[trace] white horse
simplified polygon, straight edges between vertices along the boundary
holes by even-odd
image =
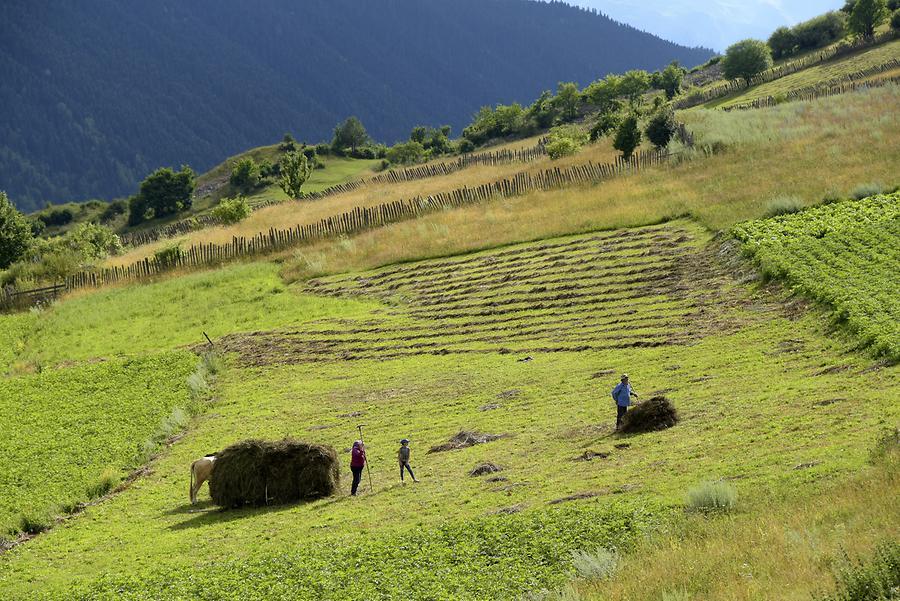
[[[215,455],[208,455],[195,461],[191,465],[190,503],[195,504],[197,501],[197,493],[204,482],[208,480],[211,474],[216,457]]]

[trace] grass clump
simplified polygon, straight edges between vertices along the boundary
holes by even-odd
[[[101,497],[110,492],[118,483],[120,479],[118,470],[108,467],[103,470],[94,483],[90,484],[87,488],[86,492],[89,499],[93,499]],[[64,513],[71,513],[69,510]]]
[[[870,182],[861,184],[855,187],[851,193],[851,197],[855,200],[860,200],[874,195],[882,194],[885,190],[885,186],[878,182]]]
[[[737,492],[732,484],[722,481],[710,481],[702,483],[688,491],[686,503],[686,507],[689,511],[705,513],[718,512],[729,512],[735,509],[737,502]]]
[[[599,548],[591,552],[580,550],[572,552],[572,558],[573,566],[578,576],[583,579],[596,580],[606,579],[612,577],[618,569],[619,565],[619,553],[613,549]]]
[[[50,529],[52,525],[52,520],[47,513],[29,512],[20,515],[18,525],[18,531],[31,535],[35,535]]]
[[[782,215],[796,213],[802,210],[805,206],[803,202],[799,197],[793,196],[777,196],[767,203],[764,215],[765,219]]]

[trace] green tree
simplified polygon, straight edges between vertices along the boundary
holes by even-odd
[[[877,26],[884,22],[888,15],[888,12],[886,0],[856,0],[851,12],[848,24],[850,31],[861,37],[868,38],[873,37]]]
[[[652,116],[647,125],[645,132],[648,140],[658,148],[666,148],[676,132],[677,126],[673,112],[669,108],[664,108]]]
[[[673,62],[664,69],[659,75],[658,80],[659,88],[664,91],[667,99],[671,100],[679,93],[685,72],[683,68],[679,66],[677,62]]]
[[[621,94],[620,89],[623,77],[612,73],[603,79],[593,82],[583,91],[582,95],[585,101],[597,107],[601,113],[614,112],[618,110],[619,106],[618,98]]]
[[[900,31],[900,9],[896,9],[892,14],[890,22],[891,26],[894,31]]]
[[[261,171],[259,166],[252,157],[245,157],[235,162],[233,166],[229,181],[234,188],[241,190],[246,193],[259,185],[261,177]]]
[[[557,113],[553,101],[553,96],[550,91],[545,90],[526,111],[526,119],[538,129],[546,129],[552,126],[556,119]]]
[[[623,156],[626,160],[630,158],[641,142],[641,132],[638,126],[637,116],[632,114],[625,118],[619,126],[616,133],[613,143],[613,147],[621,152]]]
[[[767,43],[770,48],[773,58],[777,59],[792,55],[797,47],[797,39],[792,29],[783,26],[776,29],[769,38]]]
[[[334,135],[332,143],[332,148],[338,153],[343,152],[348,149],[353,150],[366,144],[370,139],[365,128],[359,119],[352,115],[334,129]]]
[[[108,228],[99,224],[89,223],[81,223],[66,236],[68,244],[72,250],[76,251],[85,261],[101,259],[111,254],[118,254],[123,248],[119,237]]]
[[[560,82],[557,89],[557,93],[553,100],[553,106],[558,111],[560,119],[564,121],[573,121],[578,115],[578,111],[581,100],[581,96],[577,83],[567,82]]]
[[[638,106],[640,104],[643,94],[650,89],[650,75],[645,70],[628,70],[621,78],[618,85],[618,89],[619,95],[624,96],[629,102],[632,107]]]
[[[415,140],[404,143],[396,144],[387,151],[386,159],[394,164],[410,164],[418,162],[422,160],[425,154],[425,149],[421,143]]]
[[[192,205],[192,197],[195,186],[195,173],[189,166],[182,166],[181,170],[176,172],[170,168],[161,168],[145,178],[141,184],[139,194],[131,199],[130,204],[129,224],[134,225],[146,219],[158,218],[190,209]]]
[[[282,159],[281,162],[279,185],[284,192],[292,199],[300,198],[302,194],[301,189],[310,176],[312,169],[307,158],[303,152],[288,152]]]
[[[609,112],[600,115],[590,131],[590,140],[594,142],[608,135],[617,129],[621,120],[617,113]]]
[[[748,86],[754,77],[772,66],[772,57],[770,48],[762,41],[750,39],[745,39],[732,45],[726,50],[726,54],[722,62],[724,75],[729,79],[743,79]]]
[[[5,192],[0,191],[0,269],[5,269],[18,260],[28,251],[32,241],[32,233],[29,221],[16,209],[8,198]]]

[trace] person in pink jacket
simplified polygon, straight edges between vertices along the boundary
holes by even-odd
[[[362,477],[362,473],[366,463],[366,454],[364,445],[361,440],[357,440],[353,444],[351,452],[351,459],[350,466],[353,477],[351,492],[351,496],[356,496],[358,487]]]

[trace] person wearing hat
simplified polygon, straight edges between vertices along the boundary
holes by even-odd
[[[631,387],[628,374],[622,374],[621,381],[612,391],[612,397],[616,403],[617,409],[616,430],[620,429],[623,420],[628,408],[631,404],[631,396],[637,397],[639,396]]]
[[[414,482],[418,482],[409,464],[410,456],[409,440],[405,438],[400,441],[401,445],[398,451],[398,459],[400,467],[400,473],[401,481],[404,481],[404,470],[408,471]]]

